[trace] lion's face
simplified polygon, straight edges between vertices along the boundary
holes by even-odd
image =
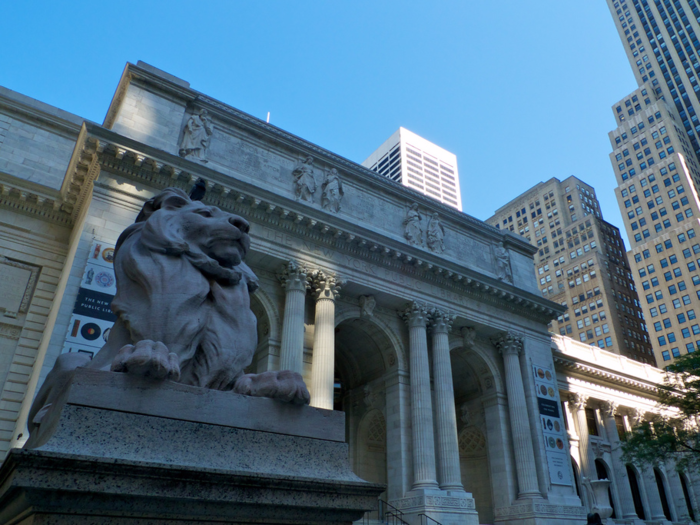
[[[241,217],[225,212],[214,206],[208,206],[198,201],[195,201],[177,210],[179,216],[182,238],[192,247],[197,246],[203,253],[215,260],[223,267],[232,268],[242,262],[250,246],[249,223]]]

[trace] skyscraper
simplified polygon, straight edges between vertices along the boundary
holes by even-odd
[[[434,199],[462,211],[462,206],[456,156],[406,129],[401,127],[362,163],[363,166]]]
[[[700,244],[695,235],[700,234],[698,188],[700,188],[699,143],[700,122],[696,113],[700,106],[698,78],[700,43],[699,6],[695,0],[632,0],[628,2],[607,0],[640,88],[612,106],[618,127],[609,134],[613,151],[610,156],[618,185],[616,193],[631,245],[629,255],[658,366],[664,366],[675,358],[700,348],[700,323],[696,318],[700,308]]]
[[[646,363],[654,363],[653,353],[642,317],[642,312],[632,279],[623,241],[617,228],[603,220],[594,189],[576,177],[571,176],[563,181],[554,178],[538,184],[500,208],[486,222],[500,229],[506,229],[524,237],[539,249],[534,258],[534,270],[544,297],[568,307],[568,311],[551,324],[551,331]]]
[[[680,118],[678,125],[685,133],[695,154],[700,156],[700,143],[697,136],[700,131],[700,120],[696,112],[700,109],[700,85],[697,78],[700,73],[700,23],[700,4],[695,0],[606,0],[611,12],[639,87],[648,82],[647,92],[663,98],[675,109]],[[629,117],[628,108],[616,114],[619,123]]]

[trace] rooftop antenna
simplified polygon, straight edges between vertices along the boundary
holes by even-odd
[[[270,113],[269,110],[267,114],[267,118],[266,122],[269,123],[270,119]]]

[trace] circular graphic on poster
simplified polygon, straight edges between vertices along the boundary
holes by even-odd
[[[560,450],[564,448],[564,444],[562,440],[561,439],[557,439],[556,441],[556,445],[559,450],[560,448]]]
[[[546,396],[547,394],[547,388],[543,385],[540,386],[540,392],[543,393],[541,394]]]
[[[550,387],[548,389],[548,393],[550,397],[554,397],[555,395],[554,389]]]
[[[539,368],[537,371],[537,373],[540,378],[544,378],[545,377],[545,373],[544,373],[543,369]]]
[[[555,448],[555,441],[553,437],[549,437],[548,440],[548,441],[550,448]]]
[[[96,284],[100,286],[105,288],[109,288],[113,286],[115,281],[114,277],[110,273],[104,272],[99,272],[95,277]]]
[[[103,333],[102,336],[104,341],[107,342],[111,331],[111,328],[107,328]]]
[[[113,263],[114,255],[114,248],[106,248],[102,253],[102,257],[105,261],[109,263]]]
[[[545,374],[547,380],[551,380],[552,379],[552,375],[550,371],[546,371]]]
[[[554,424],[554,428],[558,433],[560,430],[560,425],[558,421],[555,421]]]
[[[547,428],[551,431],[553,429],[553,425],[552,421],[548,419],[547,422]]]
[[[96,340],[101,334],[101,330],[99,326],[94,323],[87,323],[81,328],[80,332],[82,337],[87,340],[90,341]]]

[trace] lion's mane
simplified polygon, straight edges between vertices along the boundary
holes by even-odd
[[[250,295],[258,286],[257,278],[244,262],[227,267],[206,253],[201,247],[210,244],[218,233],[216,224],[222,225],[239,218],[190,199],[180,189],[168,188],[146,203],[134,223],[121,234],[116,247],[114,265],[118,289],[111,306],[118,318],[105,346],[98,352],[90,366],[107,370],[121,347],[147,339],[163,343],[180,358],[181,383],[225,390],[230,389],[252,360],[256,345],[256,319],[250,308]],[[210,228],[197,217],[199,229],[193,230],[194,213],[210,209],[214,214]]]

